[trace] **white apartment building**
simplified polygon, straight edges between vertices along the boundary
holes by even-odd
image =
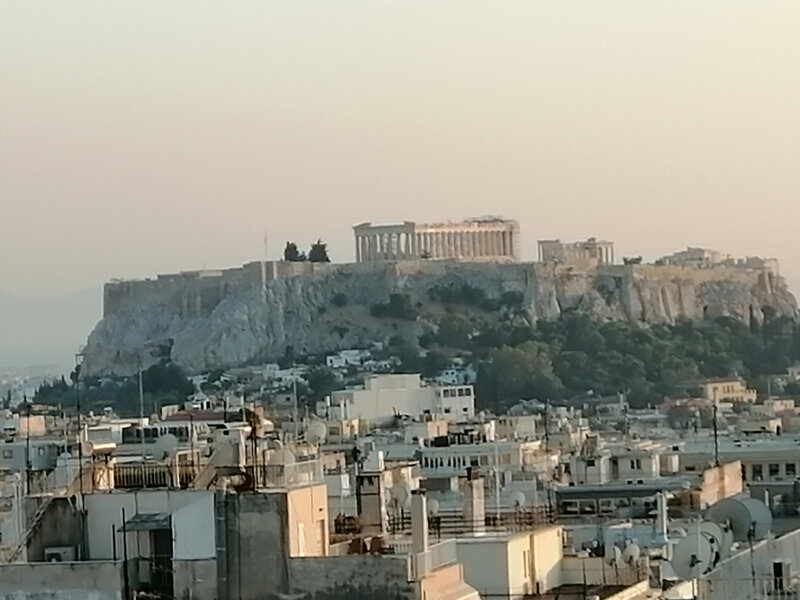
[[[418,374],[375,375],[366,379],[362,388],[341,390],[333,392],[330,397],[330,406],[318,406],[318,413],[321,409],[329,418],[346,419],[356,418],[374,424],[388,421],[397,415],[409,415],[413,417],[428,415],[440,417],[450,422],[455,422],[474,417],[475,413],[473,385],[445,386],[431,386],[423,385]]]
[[[341,368],[345,368],[349,366],[361,366],[367,360],[371,359],[371,353],[367,350],[355,349],[341,350],[336,354],[326,356],[326,363],[327,367],[335,369]]]
[[[420,449],[420,460],[424,477],[449,477],[457,475],[465,475],[467,467],[477,467],[483,470],[493,469],[497,464],[501,471],[517,472],[521,471],[540,472],[549,469],[550,465],[549,455],[543,451],[540,441],[496,441],[487,443],[476,443],[454,444],[443,446],[426,446]]]
[[[673,475],[679,471],[679,462],[677,452],[666,448],[659,444],[644,442],[644,443],[621,446],[616,444],[600,448],[595,452],[572,455],[570,459],[570,477],[572,482],[581,485],[599,485],[611,482],[620,482],[633,483],[656,479],[666,475]]]
[[[756,481],[794,481],[800,474],[800,454],[798,450],[799,439],[784,436],[749,440],[725,438],[720,439],[718,444],[720,461],[725,463],[737,460],[741,462],[743,480],[747,482]],[[683,470],[700,470],[707,467],[709,463],[714,461],[714,443],[713,439],[687,441],[674,447],[679,450],[681,466]]]

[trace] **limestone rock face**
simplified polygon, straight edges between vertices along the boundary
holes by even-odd
[[[104,316],[88,337],[84,369],[87,374],[131,374],[140,355],[144,366],[168,356],[191,373],[277,358],[290,347],[298,354],[326,352],[363,346],[398,335],[413,341],[426,328],[426,320],[443,308],[431,296],[431,288],[443,286],[480,288],[487,298],[500,298],[513,291],[532,321],[557,319],[564,311],[582,311],[596,318],[652,324],[725,316],[744,320],[761,319],[768,313],[795,316],[797,304],[782,278],[765,270],[725,267],[700,269],[683,267],[646,265],[607,266],[585,269],[537,263],[469,263],[445,261],[419,261],[394,263],[302,265],[302,272],[276,273],[274,268],[267,279],[253,264],[211,274],[192,273],[142,281],[116,282],[105,285]],[[416,322],[371,316],[370,306],[387,302],[391,294],[405,294],[421,316]]]

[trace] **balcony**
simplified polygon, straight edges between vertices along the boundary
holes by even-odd
[[[457,548],[455,539],[447,539],[435,544],[432,544],[427,551],[419,553],[412,553],[408,555],[408,575],[409,581],[420,581],[426,578],[430,574],[443,567],[457,563]]]

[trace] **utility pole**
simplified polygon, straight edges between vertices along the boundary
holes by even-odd
[[[83,480],[83,452],[82,441],[83,433],[81,413],[80,390],[80,377],[83,354],[77,353],[75,356],[75,380],[76,402],[77,423],[78,435],[79,480],[79,486],[81,498],[81,508],[83,508],[84,483]]]
[[[145,449],[144,422],[144,407],[143,388],[142,369],[140,353],[137,353],[138,388],[140,415],[140,429],[141,451],[142,462],[143,464],[146,456]]]
[[[718,427],[717,422],[717,417],[718,407],[716,403],[713,406],[713,424],[714,446],[714,450],[715,466],[720,467],[719,452]]]
[[[297,383],[295,374],[292,375],[293,389],[293,410],[294,432],[294,442],[297,443],[299,434],[298,413]]]
[[[266,266],[268,258],[268,252],[267,235],[265,230],[263,238],[263,253],[264,251],[263,259],[261,262],[261,290],[262,302],[266,304]]]
[[[30,428],[31,406],[31,402],[25,399],[26,405],[26,476],[27,494],[30,495],[31,481],[31,470],[32,466],[31,463],[30,440]]]
[[[499,526],[500,522],[500,475],[499,454],[498,441],[495,433],[494,444],[494,452],[495,474],[495,512],[496,526]]]

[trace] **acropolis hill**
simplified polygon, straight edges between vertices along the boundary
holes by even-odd
[[[736,260],[700,249],[689,249],[653,264],[612,264],[607,242],[561,243],[555,240],[541,243],[539,262],[449,259],[373,260],[359,263],[253,262],[240,267],[216,271],[191,271],[139,281],[112,281],[104,287],[104,316],[89,337],[84,366],[85,372],[128,374],[135,370],[138,355],[146,366],[159,351],[191,372],[278,358],[289,345],[300,355],[360,347],[400,335],[411,341],[435,325],[445,309],[435,289],[479,289],[488,300],[513,296],[531,321],[556,319],[571,308],[601,319],[613,319],[650,324],[726,316],[743,320],[762,319],[765,313],[796,315],[797,305],[774,261],[761,259]],[[388,302],[392,294],[402,294],[416,312],[416,318],[401,320],[376,313],[375,305]],[[499,312],[488,318],[503,318]]]

